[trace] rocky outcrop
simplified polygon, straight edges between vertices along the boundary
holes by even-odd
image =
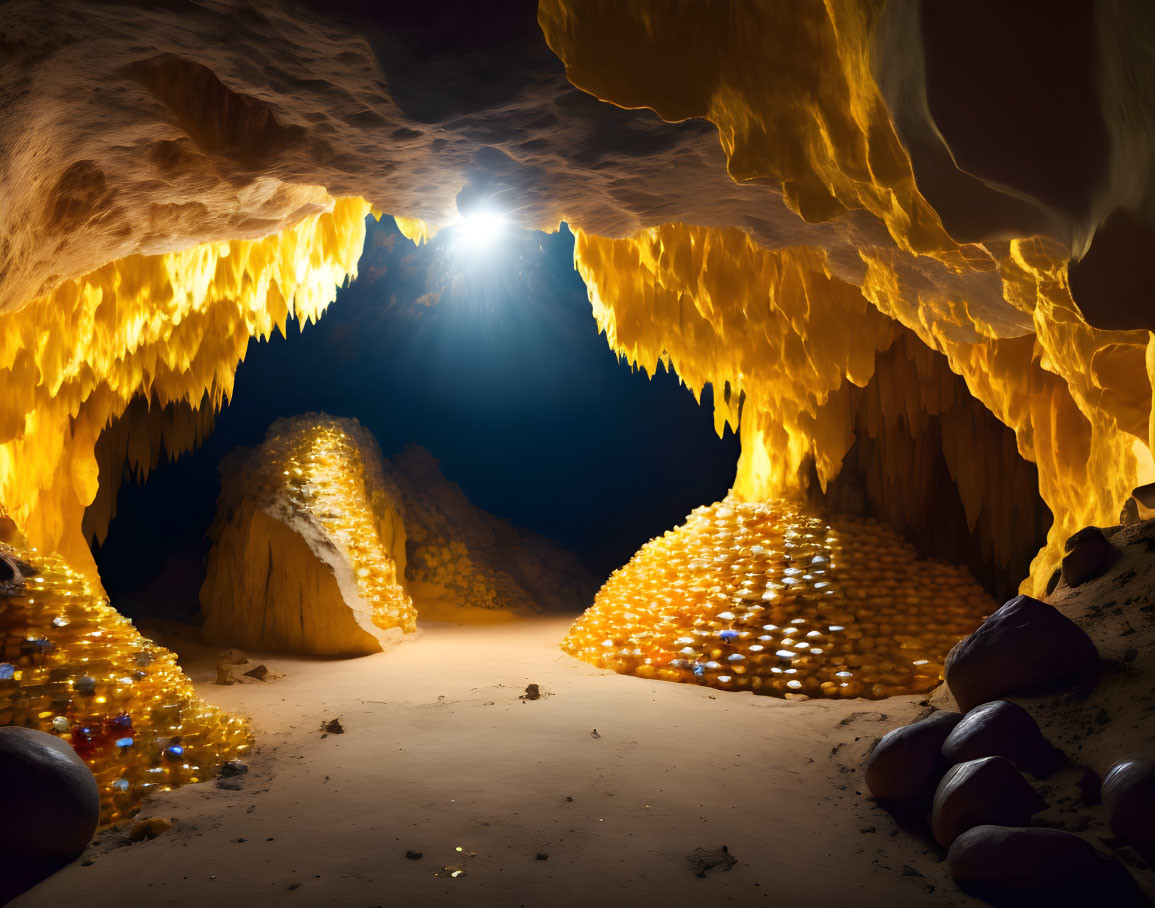
[[[243,648],[335,656],[367,654],[387,648],[415,629],[416,613],[404,587],[405,537],[397,489],[386,479],[377,442],[356,420],[335,419],[319,413],[274,422],[263,444],[255,450],[234,452],[222,465],[222,487],[205,581],[200,594],[206,640]]]

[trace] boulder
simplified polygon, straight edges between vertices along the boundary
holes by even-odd
[[[943,755],[951,765],[992,756],[1004,757],[1019,769],[1030,773],[1039,778],[1046,778],[1063,762],[1063,755],[1046,740],[1030,713],[1019,705],[1005,700],[998,700],[980,705],[969,711],[950,733],[943,745]]]
[[[1085,632],[1051,605],[1021,594],[1008,601],[982,624],[975,632],[955,646],[946,659],[945,680],[960,707],[966,712],[985,702],[1016,694],[1028,695],[1048,692],[1074,682],[1092,672],[1099,664],[1098,651]]]
[[[956,837],[971,828],[981,825],[1020,826],[1028,824],[1032,816],[1046,807],[1046,803],[1007,759],[995,756],[981,758],[956,765],[945,774],[939,783],[934,796],[931,825],[935,839],[945,847],[949,847]]]
[[[1043,828],[1011,828],[994,825],[979,825],[961,834],[952,843],[947,856],[948,867],[956,882],[967,892],[1000,906],[1067,906],[1110,905],[1117,908],[1147,904],[1135,882],[1115,858],[1099,852],[1086,840],[1070,832]]]
[[[1061,573],[1063,582],[1072,587],[1076,587],[1103,574],[1113,566],[1120,556],[1119,551],[1113,547],[1099,527],[1089,526],[1071,536],[1066,542],[1065,549],[1067,553],[1062,560]]]
[[[11,726],[0,728],[0,806],[0,853],[35,858],[76,855],[86,847],[97,827],[100,815],[99,789],[94,775],[69,744],[54,735],[27,728]]]
[[[962,719],[961,714],[951,711],[939,711],[925,719],[891,731],[882,738],[869,755],[865,768],[865,781],[873,796],[880,801],[915,804],[928,804],[938,781],[948,764],[942,755],[942,746],[951,731]]]
[[[1103,780],[1101,788],[1102,803],[1109,823],[1114,834],[1119,840],[1134,847],[1150,865],[1155,866],[1155,754],[1134,754],[1123,757],[1111,766]]]

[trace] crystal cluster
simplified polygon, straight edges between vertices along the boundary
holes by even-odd
[[[147,793],[212,778],[221,764],[242,755],[252,743],[247,723],[197,699],[191,683],[178,666],[173,653],[144,639],[81,574],[69,568],[61,559],[0,545],[0,554],[33,566],[23,583],[5,584],[5,594],[0,596],[0,725],[19,725],[54,733],[69,742],[95,773],[100,788],[103,823],[114,823],[135,811]]]
[[[573,624],[562,645],[567,652],[597,666],[644,677],[780,696],[881,698],[928,691],[940,683],[944,657],[956,642],[973,631],[996,605],[963,568],[923,559],[890,529],[870,519],[836,518],[829,523],[784,500],[750,503],[731,498],[694,511],[683,525],[648,543],[604,584],[592,607]]]

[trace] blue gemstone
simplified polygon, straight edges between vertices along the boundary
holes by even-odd
[[[122,792],[127,791],[131,784],[125,779],[117,779],[112,783],[112,787]]]
[[[184,751],[182,745],[171,745],[165,749],[165,755],[172,757],[178,757],[182,756]]]
[[[117,739],[115,743],[119,747],[127,747],[132,745],[134,740],[132,737],[122,737],[124,738]]]
[[[727,628],[719,633],[719,637],[724,641],[728,641],[736,639],[738,636],[738,632]]]
[[[700,677],[704,675],[705,668],[701,665],[696,665],[693,671],[695,675]]]
[[[13,678],[15,673],[15,666],[10,663],[0,663],[0,680],[9,680]]]

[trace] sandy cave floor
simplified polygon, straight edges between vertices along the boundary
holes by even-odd
[[[434,625],[390,653],[338,662],[271,656],[259,659],[286,677],[264,684],[214,686],[215,650],[171,639],[202,695],[219,706],[251,716],[258,741],[239,792],[202,784],[155,796],[139,816],[168,816],[174,827],[155,840],[127,845],[123,827],[102,832],[83,856],[18,899],[13,905],[122,905],[144,896],[150,905],[340,904],[345,905],[637,905],[702,900],[700,904],[910,906],[978,904],[955,889],[938,854],[911,838],[861,794],[860,761],[875,738],[922,712],[918,696],[881,701],[795,702],[615,675],[578,662],[556,647],[571,619],[550,617],[482,626]],[[739,863],[695,878],[686,855],[725,844]],[[322,737],[321,722],[339,717],[347,733]],[[519,699],[529,681],[540,684],[544,698],[529,703]]]

